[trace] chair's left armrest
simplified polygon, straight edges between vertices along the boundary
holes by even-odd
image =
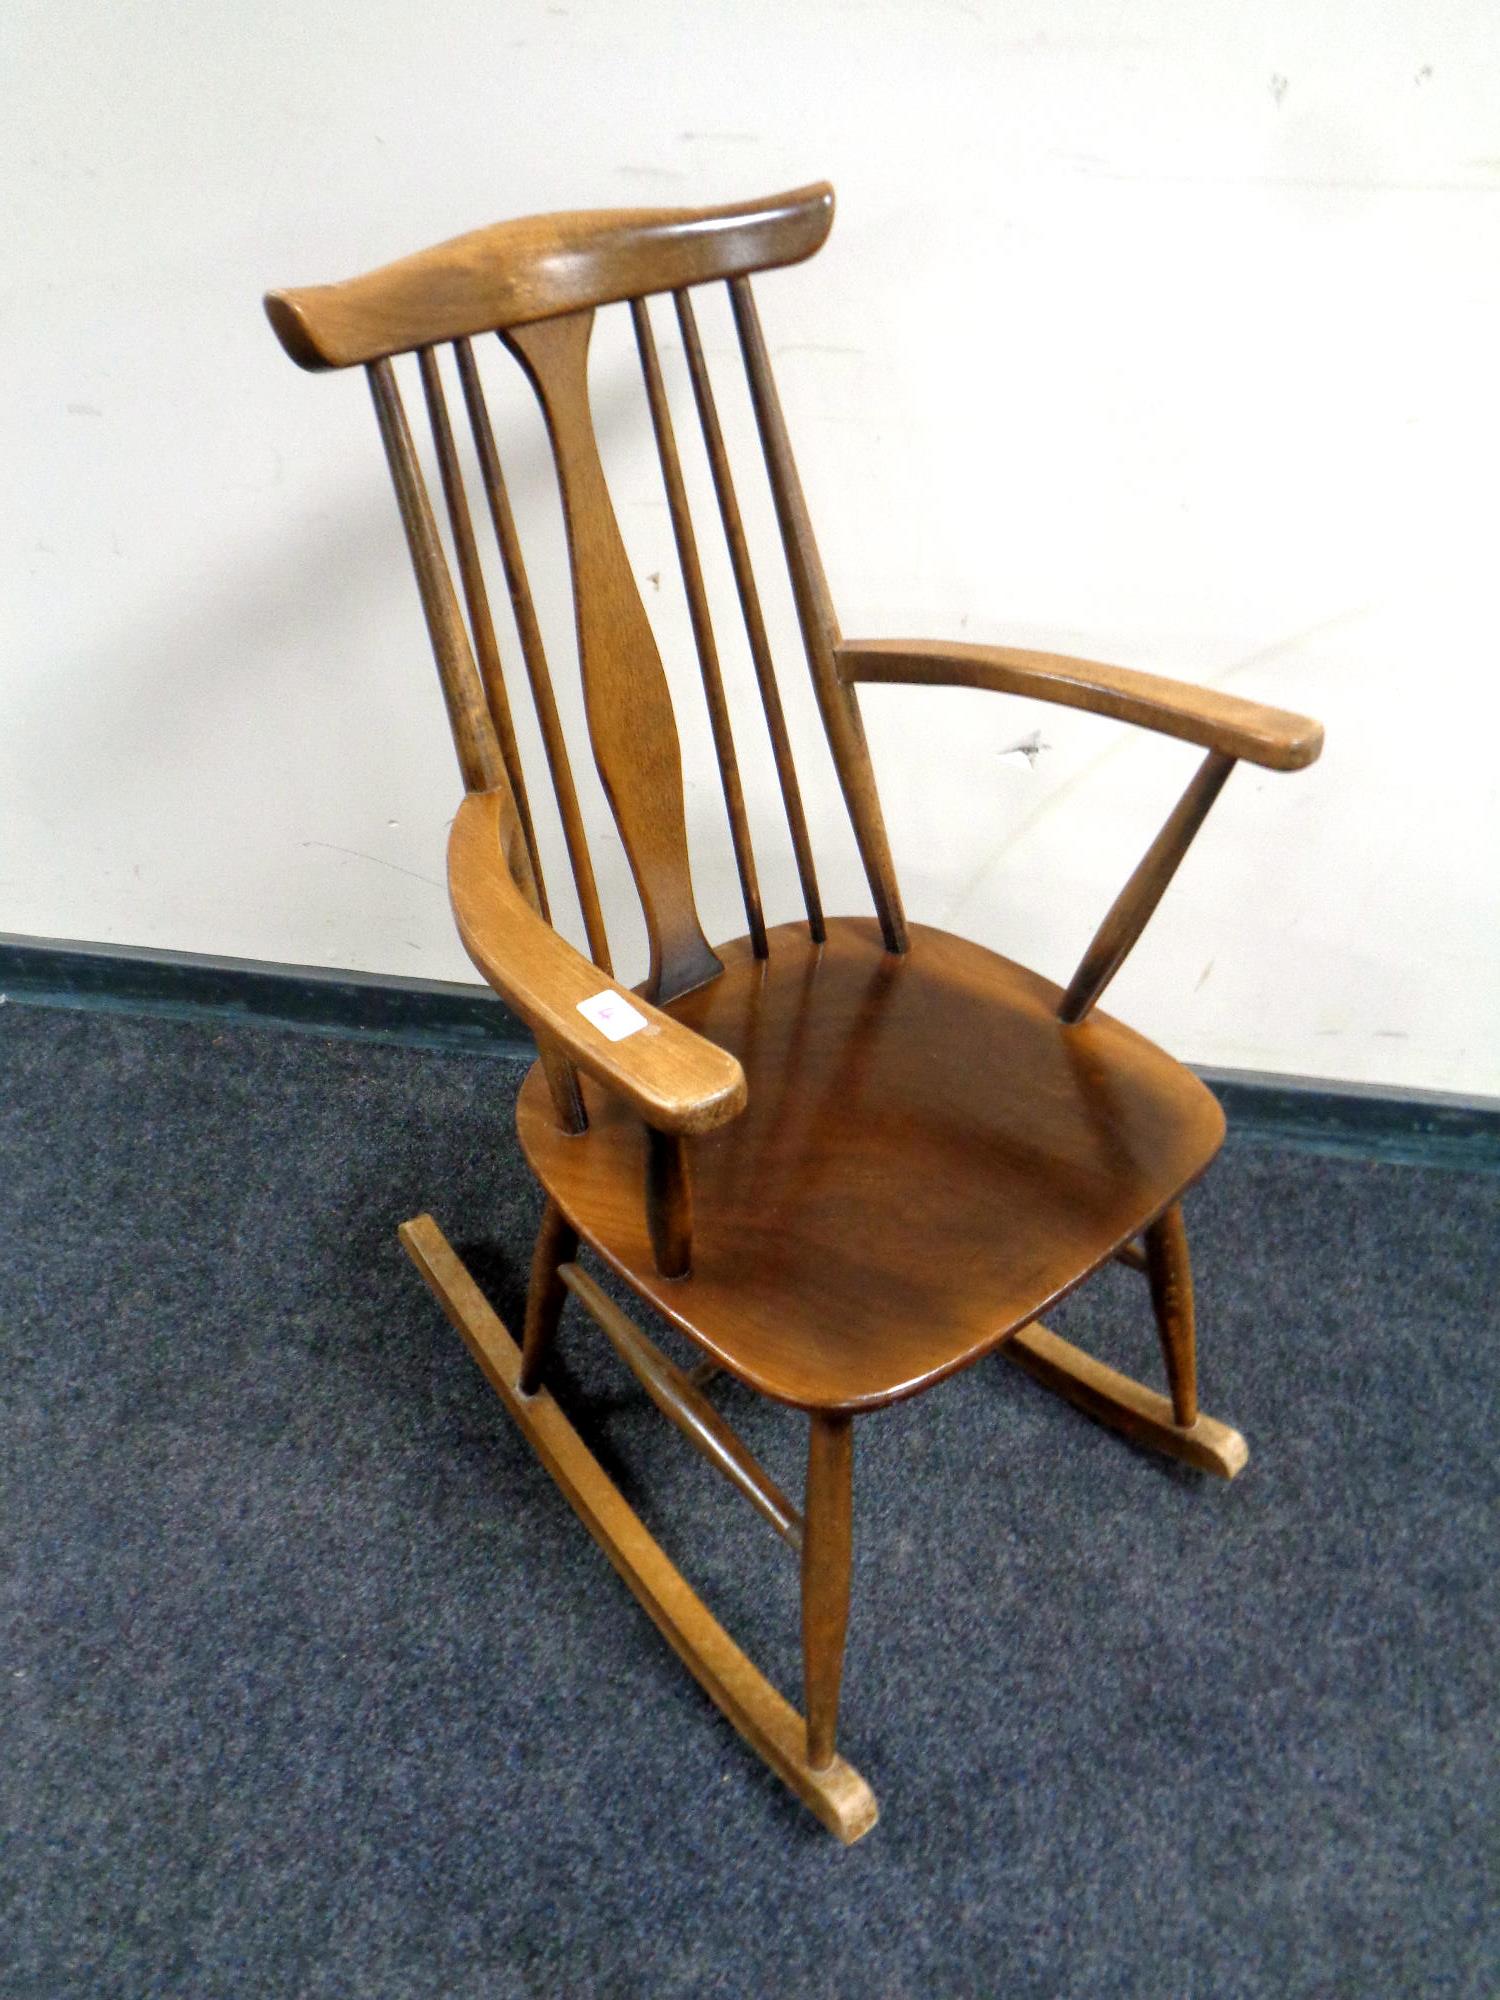
[[[965,686],[1030,697],[1109,716],[1272,769],[1297,770],[1313,763],[1321,753],[1322,725],[1302,716],[1154,674],[1046,653],[986,645],[909,640],[845,640],[834,654],[839,675],[846,684],[881,682],[935,686]]]
[[[746,1080],[738,1059],[635,993],[627,993],[564,940],[530,905],[510,873],[505,854],[506,829],[515,817],[508,796],[494,790],[467,794],[454,821],[448,848],[449,895],[460,937],[474,965],[540,1038],[548,1038],[570,1062],[618,1095],[656,1131],[674,1136],[711,1131],[739,1114],[746,1101]],[[600,1001],[625,1011],[626,1030],[612,1038],[592,1011]]]

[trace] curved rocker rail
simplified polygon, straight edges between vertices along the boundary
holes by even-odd
[[[1234,1479],[1248,1462],[1248,1448],[1241,1433],[1200,1411],[1197,1400],[1195,1323],[1192,1277],[1182,1210],[1175,1202],[1144,1232],[1144,1244],[1128,1242],[1115,1251],[1115,1260],[1148,1279],[1168,1378],[1170,1395],[1164,1396],[1108,1366],[1035,1321],[1017,1331],[1001,1351],[1042,1386],[1058,1394],[1097,1421],[1135,1442],[1226,1480]]]
[[[684,1664],[730,1722],[778,1776],[840,1841],[850,1845],[873,1827],[879,1814],[874,1794],[859,1773],[838,1755],[822,1770],[807,1763],[805,1721],[722,1628],[632,1510],[545,1387],[528,1397],[519,1392],[520,1351],[432,1217],[424,1214],[400,1226],[400,1241],[508,1411],[589,1531]]]
[[[1099,1423],[1134,1442],[1225,1480],[1234,1479],[1248,1461],[1248,1447],[1241,1433],[1206,1414],[1196,1414],[1189,1424],[1178,1422],[1171,1399],[1100,1361],[1035,1321],[1015,1333],[999,1351],[1043,1387],[1059,1395]]]

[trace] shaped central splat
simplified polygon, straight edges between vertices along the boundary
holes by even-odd
[[[645,915],[651,949],[650,995],[662,1001],[698,987],[723,970],[700,928],[690,878],[679,741],[667,682],[654,637],[625,549],[603,471],[589,407],[586,363],[594,313],[589,309],[509,330],[501,336],[526,369],[544,410],[559,480],[570,556],[586,712],[595,761],[628,857]]]

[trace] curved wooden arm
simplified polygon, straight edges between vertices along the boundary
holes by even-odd
[[[1025,696],[1098,713],[1276,770],[1300,770],[1318,759],[1323,743],[1323,727],[1308,718],[1153,674],[1045,653],[985,645],[920,641],[847,641],[836,650],[839,677],[847,683],[874,682],[972,687]]]
[[[466,951],[482,974],[539,1036],[553,1040],[576,1066],[617,1093],[656,1131],[670,1134],[702,1133],[729,1121],[744,1107],[747,1092],[743,1069],[734,1057],[610,979],[559,936],[531,906],[506,865],[504,843],[507,798],[494,790],[467,795],[453,824],[448,851],[449,892],[457,927]],[[606,993],[621,998],[648,1024],[621,1041],[612,1041],[578,1010],[578,1003]]]

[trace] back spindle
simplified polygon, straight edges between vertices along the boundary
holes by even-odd
[[[503,802],[504,851],[501,859],[532,905],[541,911],[540,895],[500,748],[443,552],[432,509],[390,359],[384,358],[369,364],[367,373],[443,691],[466,791],[497,791]],[[587,1122],[575,1070],[549,1039],[539,1037],[538,1046],[559,1123],[565,1131],[580,1132]]]
[[[768,955],[765,927],[737,757],[706,593],[667,400],[646,302],[639,298],[631,300],[631,311],[697,651],[750,936],[756,957]]]
[[[480,376],[470,341],[466,337],[453,343],[487,500],[506,579],[583,920],[591,959],[607,974],[613,974],[609,944],[562,727]]]
[[[445,560],[427,491],[410,433],[391,361],[383,358],[369,365],[367,371],[382,437],[439,674],[465,786],[468,791],[490,790],[506,783],[503,759]]]
[[[729,279],[732,305],[815,693],[887,949],[898,954],[907,950],[906,925],[866,739],[853,691],[839,681],[834,660],[840,633],[813,532],[748,278]]]
[[[550,921],[544,879],[485,584],[435,351],[425,346],[418,355],[423,389],[450,522],[479,670],[520,822],[536,886],[540,913]]]
[[[812,849],[785,717],[733,479],[690,295],[684,289],[673,296],[701,427],[770,740],[812,937],[822,943],[826,933]]]

